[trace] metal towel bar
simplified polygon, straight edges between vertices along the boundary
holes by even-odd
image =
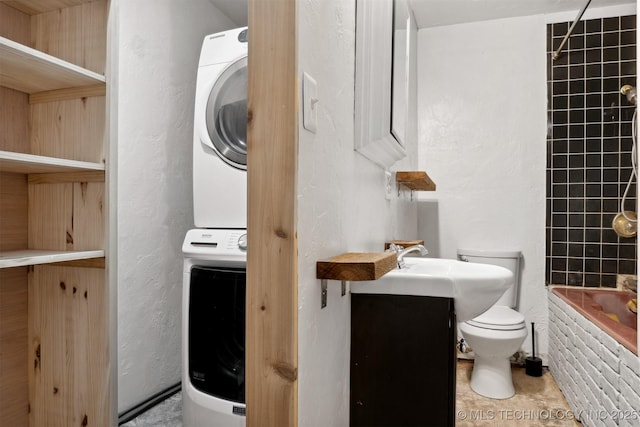
[[[558,59],[563,48],[566,43],[574,30],[574,29],[577,24],[581,19],[584,13],[591,2],[591,0],[587,0],[586,4],[583,7],[578,14],[576,18],[572,24],[557,50],[553,53],[552,57],[554,61]]]

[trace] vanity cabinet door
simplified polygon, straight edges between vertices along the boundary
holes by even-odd
[[[456,325],[452,299],[420,296],[352,294],[351,343],[351,358],[350,375],[351,385],[350,408],[350,426],[455,426],[455,351]]]

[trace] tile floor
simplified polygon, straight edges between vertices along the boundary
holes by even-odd
[[[472,391],[469,384],[473,362],[465,360],[458,360],[457,372],[456,427],[480,426],[495,427],[521,426],[534,427],[571,427],[582,426],[579,422],[574,421],[568,405],[547,368],[543,368],[543,377],[531,377],[526,375],[524,368],[513,366],[513,377],[516,395],[510,399],[498,400],[485,398]],[[135,419],[123,424],[124,427],[182,427],[181,412],[182,394],[177,393]]]
[[[479,395],[472,391],[470,387],[470,380],[473,362],[468,360],[459,360],[457,367],[456,427],[481,426],[490,427],[499,426],[556,427],[565,426],[569,427],[582,426],[579,422],[575,421],[567,403],[548,369],[544,367],[542,377],[526,376],[524,367],[512,366],[512,376],[516,393],[512,398],[501,400],[490,399]]]
[[[178,392],[134,419],[122,425],[124,427],[182,427],[182,393]]]

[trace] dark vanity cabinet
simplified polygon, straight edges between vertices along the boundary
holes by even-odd
[[[455,400],[456,326],[453,299],[422,296],[367,294],[351,294],[351,355],[350,378],[351,384],[350,407],[350,423],[351,427],[372,426],[433,426],[442,427],[455,425]]]

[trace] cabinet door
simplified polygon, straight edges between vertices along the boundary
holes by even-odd
[[[352,294],[350,426],[453,426],[455,409],[455,318],[452,299],[445,298],[393,295]]]

